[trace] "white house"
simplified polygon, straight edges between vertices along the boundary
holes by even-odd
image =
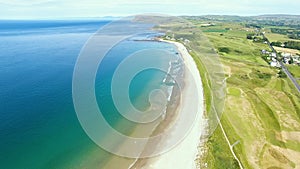
[[[273,60],[270,64],[271,67],[281,67],[279,63],[280,62],[274,61]]]
[[[276,57],[276,53],[272,52],[271,55],[272,57]]]

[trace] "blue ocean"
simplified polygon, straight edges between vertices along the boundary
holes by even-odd
[[[55,20],[35,21],[1,20],[0,25],[0,143],[0,168],[7,169],[32,169],[55,168],[102,168],[114,155],[107,152],[99,147],[86,135],[77,118],[74,108],[72,97],[72,77],[77,58],[82,48],[86,42],[97,30],[110,22],[105,20]],[[101,68],[98,72],[95,84],[97,100],[107,121],[113,126],[123,118],[114,107],[110,91],[110,84],[113,73],[119,63],[129,54],[139,50],[153,48],[175,51],[174,46],[169,44],[152,41],[142,41],[133,39],[128,39],[115,46],[103,61]],[[148,106],[147,97],[150,90],[160,86],[166,74],[150,70],[135,78],[130,89],[130,97],[138,108],[142,109]],[[155,36],[159,33],[153,32],[149,34],[137,35],[136,39],[143,39]],[[124,128],[116,128],[123,133],[128,132],[135,124],[131,124]],[[170,61],[168,60],[159,60],[157,64]]]

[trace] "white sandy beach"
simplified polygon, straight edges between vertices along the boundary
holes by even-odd
[[[203,121],[202,117],[204,109],[203,96],[203,91],[202,84],[198,70],[196,65],[194,61],[183,44],[177,42],[169,41],[164,41],[164,42],[175,44],[184,60],[186,67],[188,67],[191,73],[185,73],[185,86],[182,93],[183,95],[182,101],[179,107],[182,111],[179,113],[189,114],[185,112],[190,111],[191,104],[198,104],[198,115],[195,120],[190,132],[183,141],[171,150],[159,156],[152,158],[148,159],[146,163],[142,168],[157,169],[195,169],[196,165],[195,160],[198,153],[197,149],[200,143],[200,137],[203,130]],[[197,89],[193,88],[190,82],[193,77],[196,81]],[[196,91],[198,94],[200,103],[193,102],[194,98],[197,97]],[[163,140],[161,144],[168,144],[168,140]],[[191,123],[190,121],[185,123]]]

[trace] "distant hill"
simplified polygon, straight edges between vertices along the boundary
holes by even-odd
[[[300,17],[300,15],[296,15],[282,14],[265,14],[263,15],[259,15],[256,17],[271,17],[269,18],[274,17],[282,17],[293,18],[297,17],[295,18]]]
[[[278,14],[264,14],[266,15],[248,16],[227,15],[212,15],[192,16],[182,16],[187,19],[200,20],[208,22],[238,22],[245,23],[253,25],[266,26],[286,26],[290,27],[294,29],[300,29],[300,15],[296,15]]]

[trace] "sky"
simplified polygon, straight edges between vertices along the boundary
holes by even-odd
[[[299,8],[300,4],[300,0],[0,0],[0,19],[44,19],[75,18],[95,17],[110,16],[125,16],[148,13],[153,13],[173,15],[177,16],[180,15],[204,15],[211,14],[234,15],[250,15],[273,14],[300,14]]]

